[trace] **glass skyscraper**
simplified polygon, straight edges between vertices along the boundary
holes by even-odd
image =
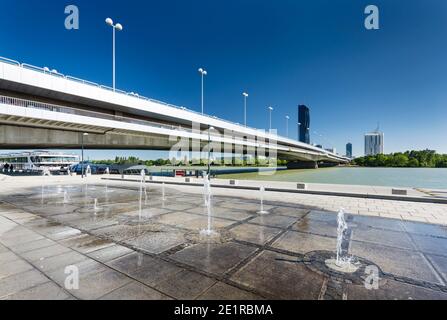
[[[346,155],[348,158],[352,158],[352,144],[350,143],[349,142],[346,146]]]
[[[298,123],[299,121],[298,129],[299,141],[305,143],[310,144],[310,114],[309,109],[307,106],[303,105],[299,105],[298,108]]]

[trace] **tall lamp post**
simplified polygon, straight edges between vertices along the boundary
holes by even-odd
[[[215,129],[213,128],[215,127],[210,126],[212,127],[209,127],[208,132],[208,164],[207,162],[208,168],[208,178],[210,178],[210,160],[211,144],[211,140],[210,131]]]
[[[288,139],[289,135],[289,120],[290,118],[287,114],[286,117],[286,136]]]
[[[249,95],[247,94],[249,93],[243,92],[244,100],[244,123],[246,128],[247,126],[247,99]]]
[[[208,75],[207,74],[207,71],[202,68],[199,68],[198,72],[200,73],[201,77],[201,106],[202,116],[204,113],[204,76]]]
[[[84,136],[88,136],[88,133],[83,133],[81,136],[81,164],[82,162],[81,169],[81,173],[83,179],[84,177]]]
[[[121,31],[123,30],[123,27],[120,23],[114,24],[112,19],[111,18],[107,18],[105,21],[107,25],[111,26],[113,29],[113,90],[115,91],[116,86],[115,67],[115,63],[116,53],[115,46],[116,40],[115,42],[116,35],[115,37],[116,31],[116,30]]]
[[[269,132],[271,132],[272,128],[272,112],[274,109],[274,108],[270,106],[268,107],[269,113]]]

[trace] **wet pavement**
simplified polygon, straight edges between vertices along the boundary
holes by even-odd
[[[355,256],[362,267],[354,274],[348,275],[329,270],[324,264],[324,259],[335,257],[337,218],[336,212],[321,211],[315,207],[279,202],[266,202],[264,207],[268,214],[258,214],[260,202],[236,197],[213,196],[212,225],[220,237],[209,239],[200,235],[200,230],[206,229],[208,220],[203,196],[166,188],[166,200],[162,201],[160,186],[148,185],[146,194],[137,185],[130,187],[116,183],[108,185],[59,185],[25,189],[18,193],[3,196],[0,200],[0,299],[281,299],[447,299],[447,227],[378,217],[346,215],[349,230],[343,242],[345,252]],[[76,266],[79,271],[79,289],[67,289],[67,266]],[[377,289],[368,286],[370,268],[378,269]]]

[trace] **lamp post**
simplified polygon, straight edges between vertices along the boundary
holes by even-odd
[[[81,169],[81,173],[83,179],[84,177],[84,136],[88,136],[88,133],[83,133],[81,136],[81,164],[82,162]]]
[[[247,99],[249,95],[247,94],[249,93],[243,92],[244,100],[244,123],[246,128],[247,126]]]
[[[272,128],[272,112],[274,109],[274,108],[270,106],[268,107],[269,113],[269,132],[271,132]]]
[[[201,104],[202,116],[204,113],[204,76],[208,75],[207,74],[207,71],[202,68],[199,68],[198,72],[200,73],[201,77]]]
[[[301,132],[300,128],[301,130],[301,125],[303,125],[299,122],[297,123],[298,125],[298,135],[297,140],[300,141],[300,130]]]
[[[286,136],[288,139],[289,135],[289,128],[288,126],[290,117],[287,115],[286,116]]]
[[[215,127],[210,126],[212,127],[209,127],[208,132],[208,164],[207,162],[208,168],[208,179],[210,176],[210,158],[211,144],[211,140],[210,131],[215,129],[213,128]]]
[[[116,31],[116,30],[121,31],[123,30],[123,27],[120,23],[114,24],[112,19],[111,18],[107,18],[105,21],[107,25],[111,26],[113,29],[113,89],[115,92],[116,85],[115,70],[115,63],[116,53],[115,46],[116,40],[115,42],[116,35],[115,37]]]

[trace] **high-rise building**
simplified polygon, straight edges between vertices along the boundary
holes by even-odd
[[[384,134],[382,133],[377,130],[374,132],[365,134],[365,156],[381,154],[385,153],[384,152]]]
[[[346,155],[348,158],[352,158],[352,143],[347,143],[346,148]]]
[[[307,106],[303,105],[299,105],[298,108],[298,131],[299,141],[305,143],[310,144],[310,114],[309,109]]]

